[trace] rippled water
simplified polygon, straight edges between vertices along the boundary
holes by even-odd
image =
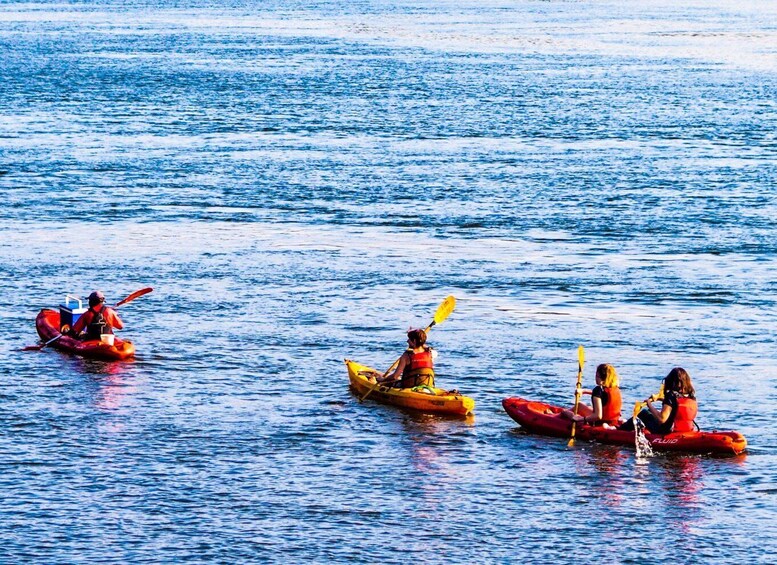
[[[767,2],[488,2],[160,2],[4,3],[0,8],[0,316],[2,550],[8,562],[482,562],[545,561],[769,563],[777,550],[775,259],[777,250],[777,6]],[[665,455],[639,460],[631,450],[525,435],[502,411],[501,398],[518,395],[563,404],[572,403],[579,343],[586,347],[586,385],[601,361],[618,366],[626,406],[653,393],[671,366],[688,368],[698,391],[702,429],[739,429],[749,440],[748,454],[734,459]],[[402,349],[406,327],[425,325],[448,293],[457,296],[458,308],[429,338],[440,351],[438,382],[476,398],[476,416],[466,420],[424,416],[357,400],[348,392],[344,356],[386,369]],[[86,361],[51,350],[19,352],[37,339],[33,323],[37,310],[99,286],[113,303],[148,284],[156,290],[120,309],[139,357],[126,365]]]

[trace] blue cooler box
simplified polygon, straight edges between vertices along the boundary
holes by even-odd
[[[86,312],[88,308],[83,306],[83,302],[80,298],[69,295],[66,295],[64,303],[60,305],[60,330],[66,325],[72,328],[73,324]]]

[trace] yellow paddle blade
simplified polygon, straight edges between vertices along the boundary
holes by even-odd
[[[584,349],[582,345],[581,344],[578,348],[578,359],[579,365],[581,372],[585,361]]]
[[[453,311],[455,307],[456,303],[456,299],[451,295],[446,298],[440,305],[435,313],[434,318],[434,325],[438,324],[444,321]]]
[[[641,410],[647,406],[647,402],[636,401],[633,413],[633,417],[637,416]],[[659,390],[656,394],[651,397],[653,401],[664,400],[664,384],[662,383]]]

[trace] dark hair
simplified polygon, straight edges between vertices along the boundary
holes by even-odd
[[[683,368],[675,367],[669,373],[664,380],[664,386],[665,390],[674,392],[691,398],[695,398],[695,391],[689,374]]]
[[[414,347],[418,347],[423,346],[426,342],[427,337],[425,331],[421,329],[414,329],[407,332],[408,339]]]

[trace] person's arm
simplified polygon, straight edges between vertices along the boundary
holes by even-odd
[[[662,424],[666,422],[672,412],[672,408],[671,404],[665,401],[662,405],[662,408],[660,412],[654,407],[652,402],[653,398],[652,396],[645,401],[648,408],[652,415]]]
[[[109,322],[112,328],[119,329],[123,329],[124,325],[122,321],[118,316],[114,310],[108,307],[107,311],[107,315],[110,317]]]
[[[387,376],[384,382],[393,382],[401,378],[405,368],[407,355],[403,353],[395,370],[391,375]]]
[[[579,414],[571,418],[577,422],[590,425],[594,424],[602,419],[603,411],[603,406],[600,394],[600,389],[598,389],[583,391],[583,394],[592,394],[592,409],[590,414],[584,415]],[[594,394],[595,390],[597,394]]]
[[[603,407],[602,400],[600,396],[592,396],[592,406],[593,412],[590,416],[586,416],[583,423],[594,423],[602,419],[603,411]]]

